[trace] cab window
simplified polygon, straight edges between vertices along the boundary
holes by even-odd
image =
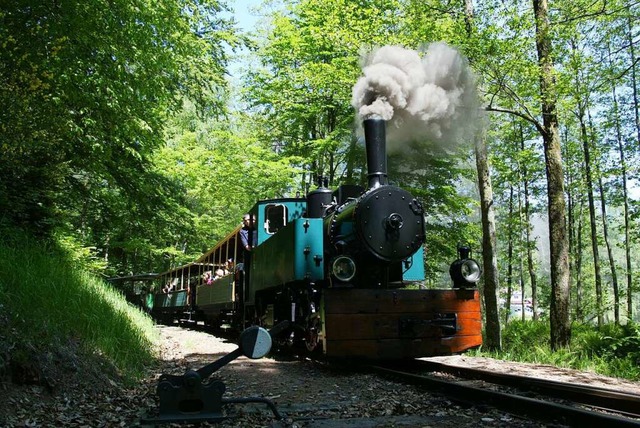
[[[273,204],[265,206],[265,219],[264,228],[267,234],[275,234],[276,232],[287,224],[287,207],[283,205],[277,204]]]

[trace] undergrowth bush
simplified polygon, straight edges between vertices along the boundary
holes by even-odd
[[[33,354],[55,354],[58,344],[77,343],[83,352],[104,357],[115,365],[119,371],[128,377],[137,375],[148,364],[154,360],[153,345],[156,339],[152,320],[145,314],[125,301],[121,294],[103,281],[88,273],[69,259],[68,252],[59,250],[55,244],[40,241],[21,233],[14,231],[0,235],[0,301],[6,320],[0,328],[0,337],[5,343],[5,349],[0,349],[0,374],[7,371],[7,365],[11,362],[24,366],[32,363]]]
[[[640,325],[633,323],[623,325],[607,324],[600,328],[592,325],[574,324],[572,328],[572,338],[571,347],[552,351],[550,347],[550,330],[548,321],[517,321],[509,322],[504,328],[502,334],[502,351],[488,352],[481,349],[475,354],[516,361],[549,364],[557,366],[592,371],[602,374],[636,380],[640,379]]]
[[[573,345],[581,354],[584,358],[598,362],[600,367],[598,371],[609,375],[613,375],[635,379],[640,379],[640,326],[635,323],[628,323],[624,325],[607,324],[599,328],[587,325],[582,325],[574,327],[574,336]]]

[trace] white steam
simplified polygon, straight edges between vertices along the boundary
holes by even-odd
[[[387,140],[390,150],[397,149],[399,144],[428,141],[442,144],[444,147],[464,141],[470,141],[479,125],[479,105],[474,76],[465,60],[457,50],[439,41],[428,46],[422,58],[419,52],[396,46],[382,46],[366,57],[362,75],[353,88],[352,103],[362,120],[373,117],[380,117],[387,121]]]

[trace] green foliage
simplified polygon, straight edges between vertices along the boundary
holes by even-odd
[[[163,241],[156,238],[157,246],[167,248],[177,241],[185,259],[191,261],[238,225],[242,215],[259,199],[283,197],[291,188],[296,171],[291,165],[293,161],[290,157],[278,155],[253,132],[255,126],[250,117],[240,115],[231,118],[232,124],[222,124],[210,119],[198,118],[195,111],[187,105],[179,117],[168,126],[168,144],[156,153],[154,161],[157,172],[173,183],[177,183],[182,190],[182,218],[192,226]],[[186,130],[179,123],[191,123]]]
[[[610,360],[629,358],[640,368],[640,326],[635,323],[629,323],[625,325],[607,324],[599,329],[595,329],[585,326],[581,326],[577,331],[577,344],[589,357],[597,357]]]
[[[154,361],[153,345],[156,339],[152,321],[147,315],[127,303],[121,294],[68,259],[68,255],[48,242],[35,239],[24,233],[5,231],[0,242],[0,271],[4,273],[0,279],[0,305],[7,318],[0,328],[0,335],[11,341],[17,353],[7,350],[0,357],[21,363],[36,359],[40,353],[56,352],[55,347],[70,340],[78,340],[86,352],[102,355],[112,361],[119,370],[128,375],[134,375]]]
[[[96,274],[104,272],[107,267],[107,263],[104,259],[97,256],[95,247],[85,247],[72,235],[66,235],[59,231],[57,231],[54,237],[58,247],[74,267]]]
[[[167,112],[180,107],[181,93],[196,99],[209,111],[220,111],[223,105],[225,55],[222,42],[235,43],[227,23],[215,18],[221,7],[218,1],[173,0],[159,3],[142,0],[91,1],[66,0],[53,3],[15,0],[5,4],[0,12],[0,41],[0,103],[5,107],[0,110],[0,164],[12,166],[0,171],[0,211],[13,223],[47,235],[57,225],[66,225],[69,216],[79,218],[79,223],[71,226],[82,230],[86,216],[96,206],[110,205],[109,195],[116,194],[144,206],[146,190],[157,196],[155,181],[148,168],[148,156],[162,141],[161,128]],[[81,208],[77,214],[73,212],[73,205]],[[153,183],[148,189],[143,188],[147,182]]]
[[[548,345],[550,336],[549,326],[547,322],[519,321],[512,321],[505,326],[503,333],[503,337],[504,347],[507,352],[512,352],[520,349],[525,350],[530,350],[539,347],[543,348]]]
[[[590,370],[605,375],[620,377],[636,380],[640,379],[640,327],[635,322],[623,326],[608,324],[599,329],[589,324],[574,324],[572,334],[572,344],[570,348],[565,348],[552,352],[549,345],[550,341],[549,323],[545,321],[512,321],[507,324],[503,331],[503,347],[502,351],[486,355],[498,358],[517,361],[549,364],[583,370]],[[485,355],[481,350],[478,355]]]
[[[359,61],[361,51],[377,44],[393,43],[396,39],[393,31],[397,23],[395,15],[398,5],[394,0],[355,3],[347,0],[305,0],[291,4],[287,11],[275,13],[272,17],[272,25],[256,52],[261,66],[253,65],[247,74],[243,100],[263,119],[260,124],[266,141],[278,146],[283,154],[300,157],[302,167],[308,174],[302,178],[301,191],[319,176],[329,177],[330,185],[340,184],[343,180],[353,181],[359,179],[361,165],[355,166],[358,151],[353,134],[353,110],[350,104],[352,87],[360,73]]]

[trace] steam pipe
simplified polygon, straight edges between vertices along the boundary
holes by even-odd
[[[386,128],[385,121],[380,118],[370,118],[363,121],[365,140],[365,145],[367,160],[368,182],[369,188],[376,188],[387,183],[387,170],[386,147]]]

